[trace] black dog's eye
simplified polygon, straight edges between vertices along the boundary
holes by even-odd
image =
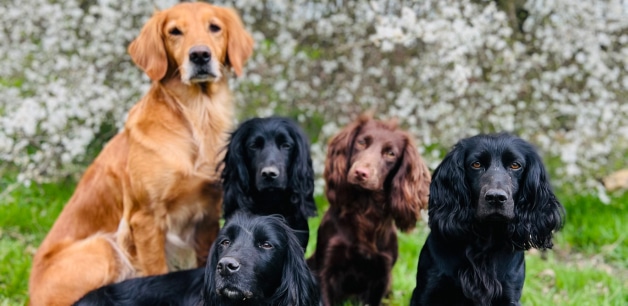
[[[210,27],[209,28],[212,33],[216,33],[220,31],[221,29],[221,27],[219,26],[214,24],[210,24]]]
[[[272,249],[273,247],[270,243],[266,241],[266,242],[261,243],[259,246],[260,248],[267,249]]]
[[[259,149],[263,147],[264,145],[264,140],[259,138],[254,140],[256,141],[252,141],[254,142],[249,143],[249,148],[252,149]]]
[[[474,161],[476,162],[471,163],[471,167],[475,169],[479,169],[483,166],[482,165],[479,161]]]
[[[220,244],[220,245],[224,247],[228,247],[230,245],[231,241],[227,239],[225,239],[221,241]]]
[[[169,34],[174,35],[176,36],[184,34],[176,27],[175,27],[169,30]]]
[[[288,143],[284,143],[280,145],[281,149],[285,149],[288,150],[292,148],[291,144]]]
[[[520,163],[514,162],[510,165],[510,168],[513,170],[517,170],[521,169],[522,165]]]

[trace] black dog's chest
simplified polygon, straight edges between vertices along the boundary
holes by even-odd
[[[483,297],[491,297],[491,305],[508,305],[513,297],[520,298],[525,275],[525,268],[523,252],[519,251],[506,251],[508,250],[485,252],[474,250],[469,246],[463,247],[450,245],[442,242],[435,243],[434,237],[428,237],[426,247],[423,251],[427,252],[423,257],[430,257],[433,266],[422,271],[431,275],[427,276],[440,281],[430,284],[431,296],[435,301],[447,301],[452,304],[461,305],[473,305],[479,291]]]

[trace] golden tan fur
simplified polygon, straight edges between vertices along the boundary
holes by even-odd
[[[218,232],[222,195],[216,170],[233,120],[231,99],[225,74],[229,66],[240,76],[244,64],[252,53],[253,41],[234,11],[204,3],[183,3],[155,14],[145,25],[140,34],[128,48],[133,61],[154,81],[149,91],[130,111],[125,130],[114,137],[86,171],[75,191],[35,255],[29,283],[30,303],[34,305],[69,305],[92,289],[136,275],[153,275],[204,264],[210,247]],[[204,55],[207,61],[194,59],[192,53]]]

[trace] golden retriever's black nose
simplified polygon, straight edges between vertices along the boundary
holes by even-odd
[[[497,206],[501,206],[502,205],[508,200],[508,196],[506,192],[504,190],[498,189],[491,189],[486,192],[485,197],[486,202],[493,205]]]
[[[210,49],[206,46],[195,46],[190,49],[189,54],[189,58],[192,63],[199,65],[204,65],[210,62],[211,56]]]
[[[262,177],[267,180],[272,180],[276,179],[279,175],[279,169],[278,171],[277,167],[271,166],[269,167],[264,167],[261,171]]]
[[[234,258],[230,257],[225,257],[221,259],[220,260],[217,265],[217,271],[220,275],[225,276],[230,275],[236,272],[240,269],[240,265],[238,261]]]

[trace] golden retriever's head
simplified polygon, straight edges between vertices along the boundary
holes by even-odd
[[[169,9],[158,12],[145,24],[139,35],[130,45],[128,50],[134,62],[154,81],[161,81],[165,76],[179,75],[184,84],[213,82],[220,80],[223,76],[222,66],[232,66],[237,76],[241,76],[243,66],[247,59],[251,56],[253,48],[253,39],[245,29],[237,13],[230,9],[211,5],[206,3],[198,2],[178,4]]]

